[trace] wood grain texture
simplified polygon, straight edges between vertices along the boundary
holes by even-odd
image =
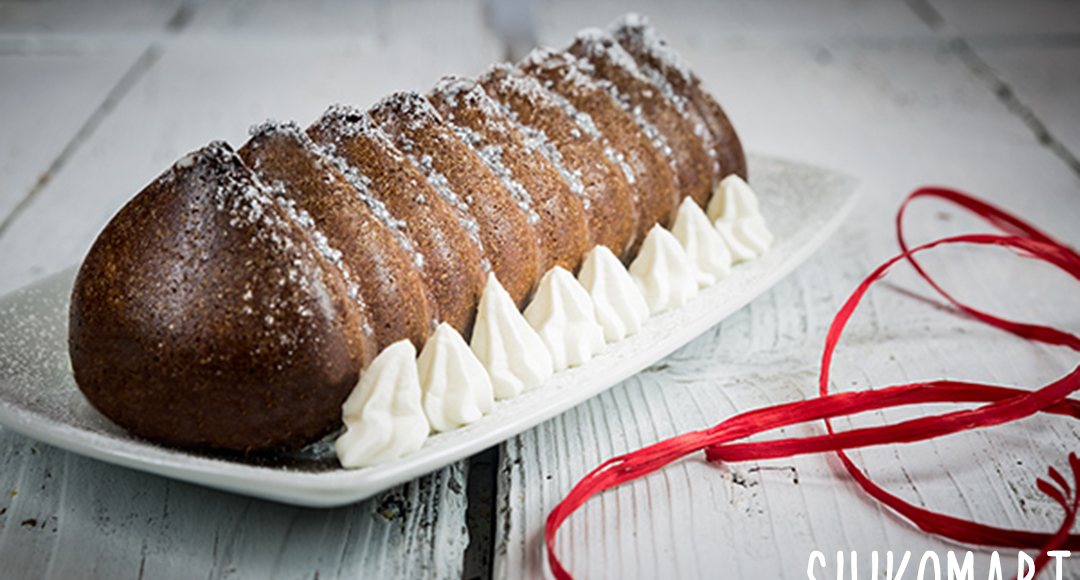
[[[460,578],[462,569],[461,558],[467,542],[464,526],[466,468],[457,464],[346,508],[324,510],[294,507],[230,494],[112,466],[47,446],[4,431],[0,440],[0,560],[5,578],[252,578]]]
[[[740,411],[814,396],[822,341],[835,310],[864,275],[896,251],[893,215],[904,195],[922,183],[948,184],[975,193],[1034,221],[1071,245],[1080,245],[1080,181],[1070,166],[997,91],[1004,74],[1018,97],[1057,134],[1068,135],[1080,122],[1051,112],[1069,107],[1068,76],[1054,73],[1076,61],[1072,45],[1049,51],[1006,48],[1012,35],[1075,34],[1061,23],[1032,25],[1040,16],[1012,19],[1008,5],[955,1],[938,11],[945,22],[931,25],[913,3],[844,3],[823,0],[792,6],[784,2],[676,4],[648,13],[723,104],[747,147],[839,168],[862,178],[863,200],[848,223],[820,253],[768,293],[659,364],[581,406],[506,443],[503,447],[495,578],[544,577],[543,520],[580,478],[606,459],[680,433],[709,426]],[[870,553],[879,551],[881,575],[886,551],[913,553],[904,577],[916,577],[924,553],[937,556],[945,578],[948,551],[975,553],[975,578],[987,577],[990,550],[955,544],[924,534],[861,494],[834,458],[816,456],[732,465],[709,465],[698,455],[593,499],[563,525],[557,548],[564,563],[578,578],[805,578],[811,551],[823,551],[827,565],[815,569],[816,578],[837,578],[836,552],[844,551],[849,577],[851,551],[857,552],[859,578],[871,578]],[[912,274],[899,273],[871,292],[850,324],[833,363],[833,389],[863,389],[911,380],[951,377],[1036,387],[1075,367],[1075,353],[1027,344],[949,313]],[[1061,519],[1057,506],[1034,488],[1049,464],[1064,470],[1068,453],[1077,450],[1080,430],[1073,422],[1036,417],[1010,426],[913,445],[868,449],[852,455],[877,482],[915,504],[997,525],[1053,530]],[[925,260],[942,282],[982,308],[1080,331],[1080,294],[1063,275],[999,252],[952,248]],[[540,12],[541,41],[561,45],[582,25],[606,23],[625,7],[593,3],[586,24],[571,3],[550,3]],[[915,241],[983,227],[951,208],[929,204],[913,209],[908,233]],[[919,411],[887,411],[836,423],[838,428],[896,422]],[[975,69],[969,50],[981,56],[987,45],[996,47],[984,62],[1008,64],[1006,71]],[[983,34],[961,51],[955,41],[974,22]],[[1016,576],[1016,550],[1001,550],[1005,577]],[[1066,577],[1080,577],[1080,560],[1065,562]],[[822,432],[816,425],[782,430],[788,435]]]
[[[0,134],[0,171],[4,177],[0,185],[0,216],[7,217],[33,191],[38,191],[50,177],[48,173],[53,161],[60,156],[128,68],[136,61],[142,49],[134,47],[112,54],[75,56],[63,54],[0,54],[0,78],[4,79],[5,90],[0,91],[0,124],[4,129]],[[27,103],[34,103],[39,114],[28,115],[25,107]],[[69,90],[82,94],[80,100],[72,101]]]

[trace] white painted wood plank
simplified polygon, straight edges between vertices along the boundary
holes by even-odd
[[[734,121],[746,147],[846,170],[864,179],[866,216],[879,216],[878,227],[888,227],[890,213],[907,192],[921,184],[936,183],[967,189],[1024,215],[1042,217],[1046,228],[1060,232],[1068,240],[1074,233],[1074,205],[1063,212],[1046,212],[1042,191],[1051,199],[1070,200],[1076,187],[1071,168],[1042,146],[1023,120],[1011,114],[957,55],[935,44],[901,47],[866,48],[841,46],[737,48],[718,43],[683,51]],[[891,244],[891,232],[880,230],[880,239]],[[855,227],[866,226],[864,219],[854,219]]]
[[[1075,113],[1074,103],[1080,102],[1080,5],[1065,2],[1039,1],[1026,3],[1022,11],[1007,2],[974,2],[970,0],[937,0],[930,18],[943,36],[960,36],[969,44],[983,81],[999,94],[1003,103],[1017,114],[1026,116],[1032,131],[1037,132],[1046,145],[1072,164],[1075,172],[1080,170],[1080,118]]]
[[[307,3],[299,10],[292,0],[261,0],[257,2],[218,2],[199,7],[185,30],[187,36],[226,33],[230,36],[261,36],[281,42],[298,39],[375,37],[380,45],[390,45],[399,50],[411,44],[416,50],[439,49],[418,53],[417,65],[424,67],[439,64],[440,52],[448,52],[459,58],[467,53],[489,58],[489,52],[498,48],[492,42],[492,33],[485,21],[484,3],[476,0],[405,0],[393,2],[343,2],[339,0],[321,0]]]
[[[1080,33],[1080,6],[1073,2],[1062,2],[1054,0],[1029,0],[1020,5],[1008,0],[932,0],[928,2],[942,18],[950,29],[974,40],[981,40],[985,37],[1004,36],[1022,36],[1052,38],[1063,35]]]
[[[52,0],[43,2],[32,0],[6,0],[0,3],[0,34],[11,33],[21,35],[122,34],[126,35],[138,32],[159,32],[173,16],[182,4],[182,0],[158,0],[151,2],[136,0],[110,0],[95,2],[75,0]]]
[[[13,1],[0,4],[0,128],[0,219],[4,219],[44,179],[53,163],[69,146],[124,75],[175,13],[180,2],[115,2],[105,6],[83,2],[32,2]]]
[[[294,2],[280,1],[242,2],[238,1],[212,3],[201,7],[194,13],[185,34],[272,35],[282,38],[321,36],[372,36],[377,34],[377,18],[381,11],[378,2],[342,2],[337,0],[306,2],[302,10],[297,9]]]
[[[5,579],[74,578],[128,579],[141,578],[212,578],[251,579],[322,578],[459,578],[467,536],[463,532],[465,464],[458,464],[356,504],[331,510],[292,507],[225,493],[109,465],[72,454],[5,432],[0,437],[0,563]]]
[[[0,2],[0,127],[0,210],[0,221],[13,219],[12,212],[43,188],[58,160],[77,147],[82,134],[92,131],[95,118],[125,75],[176,13],[179,2],[147,2],[116,1],[106,4],[61,1],[53,2]]]
[[[0,128],[0,177],[0,222],[4,219],[36,186],[124,74],[137,59],[145,47],[132,47],[103,54],[0,54]]]
[[[537,34],[539,43],[562,47],[569,43],[578,30],[588,27],[603,27],[619,16],[628,12],[637,12],[648,17],[661,31],[678,30],[680,35],[668,39],[678,43],[680,50],[704,46],[719,39],[726,43],[773,43],[781,39],[786,44],[827,36],[833,39],[869,39],[879,42],[889,39],[930,36],[930,32],[915,14],[902,3],[888,2],[852,2],[845,0],[817,0],[810,2],[795,2],[784,0],[766,0],[753,2],[694,0],[677,0],[661,3],[654,0],[634,0],[630,1],[604,0],[585,3],[563,0],[541,3],[537,16]]]
[[[1076,34],[1076,42],[1060,46],[1036,46],[1022,45],[1005,48],[999,45],[976,42],[972,43],[981,57],[1013,94],[1019,104],[1029,110],[1047,132],[1050,138],[1064,146],[1074,158],[1080,155],[1080,117],[1076,113],[1076,103],[1080,102],[1080,34]]]
[[[813,2],[806,18],[755,22],[748,9],[732,7],[720,33],[710,34],[715,20],[665,3],[653,19],[718,96],[750,149],[836,167],[862,177],[864,199],[844,229],[821,253],[766,295],[649,371],[504,445],[495,578],[543,577],[543,520],[574,483],[603,460],[674,434],[705,427],[739,411],[814,396],[821,341],[837,307],[859,280],[895,251],[893,213],[904,195],[923,182],[963,187],[1027,217],[1074,246],[1080,244],[1077,176],[998,100],[991,90],[912,13],[903,27],[884,31],[869,13],[907,8],[873,3],[850,13],[829,2]],[[558,554],[577,577],[805,578],[810,551],[823,551],[829,564],[815,576],[836,578],[836,551],[859,552],[859,578],[870,577],[870,551],[913,552],[906,577],[914,577],[924,551],[933,551],[945,565],[946,552],[970,549],[923,534],[864,497],[832,458],[808,457],[731,466],[708,466],[698,456],[590,501],[563,526]],[[1061,514],[1033,485],[1049,463],[1061,468],[1080,439],[1080,428],[1065,420],[1030,419],[1018,425],[923,444],[855,453],[877,482],[915,503],[997,525],[1055,529]],[[899,276],[873,292],[852,322],[835,360],[833,383],[844,389],[945,376],[1035,386],[1075,367],[1074,354],[1031,345],[953,317],[904,294],[928,292],[910,276]],[[1080,296],[1071,282],[1040,267],[977,251],[954,251],[928,264],[982,307],[1080,329]],[[962,230],[974,224],[954,210],[938,206],[915,208],[910,233],[915,240]],[[562,39],[580,25],[568,5],[554,5],[539,18],[550,36]],[[837,426],[901,420],[904,413],[890,411]],[[987,575],[989,550],[976,550],[975,578]],[[1007,54],[1023,67],[1042,62],[1042,54]],[[1068,103],[1033,82],[1029,89],[1062,107]],[[1015,574],[1015,552],[1002,551],[1006,575]],[[1080,575],[1080,562],[1067,564],[1067,578]],[[821,431],[806,427],[784,431],[789,434]]]

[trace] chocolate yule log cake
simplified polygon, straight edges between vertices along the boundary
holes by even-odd
[[[580,364],[610,343],[636,331],[649,315],[682,305],[698,288],[718,281],[733,263],[758,256],[772,242],[746,180],[746,159],[729,119],[697,78],[643,17],[627,14],[605,30],[583,30],[565,50],[536,49],[518,64],[495,64],[474,78],[444,77],[428,93],[394,93],[365,110],[336,104],[309,127],[271,121],[255,127],[241,148],[217,141],[183,157],[130,200],[100,233],[78,272],[70,303],[69,351],[77,384],[95,409],[135,436],[183,448],[254,452],[297,449],[334,433],[341,464],[351,467],[387,462],[421,446],[429,433],[453,429],[482,417],[499,400],[536,386],[563,368]]]

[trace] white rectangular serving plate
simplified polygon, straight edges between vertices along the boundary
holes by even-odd
[[[735,265],[729,277],[702,291],[686,306],[651,317],[640,333],[608,346],[599,356],[582,365],[557,374],[541,386],[512,399],[498,402],[493,412],[467,427],[429,437],[423,448],[392,463],[354,470],[340,468],[328,440],[312,445],[301,452],[279,457],[246,457],[214,455],[167,448],[130,436],[91,407],[74,383],[67,351],[67,324],[69,296],[76,269],[71,268],[0,299],[0,425],[45,443],[104,461],[207,486],[298,505],[328,507],[358,501],[472,455],[528,429],[600,393],[673,352],[757,297],[801,264],[833,234],[856,204],[857,180],[830,170],[768,157],[750,157],[750,180],[776,242],[762,258]]]

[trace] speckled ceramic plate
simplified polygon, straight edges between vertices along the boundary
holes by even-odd
[[[199,454],[165,448],[132,437],[96,412],[82,396],[73,380],[67,353],[67,305],[75,271],[68,270],[0,299],[0,424],[51,445],[116,464],[239,493],[300,505],[333,506],[357,501],[481,451],[558,414],[607,389],[679,348],[758,296],[803,262],[830,237],[853,207],[856,199],[856,180],[829,170],[765,157],[750,158],[751,183],[760,198],[762,210],[777,239],[773,248],[758,260],[736,265],[728,278],[702,292],[685,307],[650,318],[641,333],[614,344],[586,364],[557,374],[543,385],[514,399],[499,402],[491,414],[464,428],[430,437],[420,450],[390,464],[356,470],[341,469],[327,440],[290,455],[252,458]]]

